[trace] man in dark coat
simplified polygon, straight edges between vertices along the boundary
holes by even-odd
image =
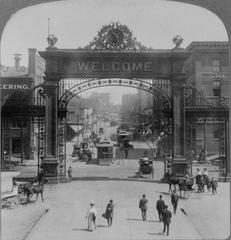
[[[166,204],[162,213],[163,224],[164,224],[163,234],[165,234],[167,228],[167,235],[169,235],[169,229],[171,221],[172,214],[171,213],[168,209],[168,207]]]
[[[145,221],[146,221],[146,216],[147,208],[147,204],[148,200],[147,200],[145,195],[144,194],[142,199],[140,199],[139,206],[140,210],[141,208],[142,220]]]
[[[108,227],[111,227],[112,225],[113,216],[114,212],[114,205],[113,200],[110,200],[108,204],[107,205],[106,210],[105,212],[108,225]]]
[[[37,176],[37,181],[40,183],[38,184],[42,184],[43,185],[45,181],[45,174],[42,168],[41,169]]]
[[[171,202],[173,206],[174,214],[176,214],[176,213],[178,202],[179,197],[178,196],[175,190],[174,190],[171,196]]]
[[[164,205],[165,205],[163,198],[162,200],[162,195],[160,195],[160,199],[158,200],[157,200],[156,204],[156,208],[158,212],[160,223],[162,220],[162,213],[164,209]]]

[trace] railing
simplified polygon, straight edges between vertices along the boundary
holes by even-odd
[[[196,87],[187,84],[185,87],[184,91],[185,101],[185,107],[198,108],[221,109],[225,109],[229,107],[229,98],[227,97],[206,97],[203,92],[204,91],[199,91]]]

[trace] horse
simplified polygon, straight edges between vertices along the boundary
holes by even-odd
[[[196,183],[198,187],[198,192],[204,192],[204,188],[205,182],[204,184],[203,176],[202,175],[198,175],[194,178],[196,178]]]
[[[179,185],[180,181],[180,179],[176,177],[174,173],[169,173],[168,171],[165,175],[166,179],[167,178],[169,186],[169,188],[168,192],[171,192],[172,194],[172,184],[174,187],[175,192],[176,190],[176,186]]]
[[[207,175],[203,175],[202,178],[204,185],[208,186],[207,187],[208,192],[210,192],[211,188],[211,180]]]
[[[27,198],[27,202],[29,202],[33,195],[34,194],[36,194],[36,200],[34,201],[37,201],[38,196],[40,193],[41,197],[43,203],[44,200],[43,195],[44,185],[41,183],[35,183],[32,185],[29,183],[27,183],[27,184],[23,186],[23,191]]]

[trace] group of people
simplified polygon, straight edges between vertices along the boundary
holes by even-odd
[[[207,187],[207,189],[209,192],[211,188],[212,190],[212,194],[217,193],[217,189],[218,185],[217,181],[214,176],[210,179],[208,175],[208,171],[207,168],[204,168],[203,170],[203,174],[199,168],[197,168],[197,172],[195,177],[196,181],[197,186],[198,184],[199,190],[200,192],[204,192],[204,188],[205,184]]]
[[[160,223],[161,222],[163,222],[163,234],[167,233],[167,235],[169,235],[169,231],[171,220],[172,214],[168,209],[168,205],[166,205],[163,199],[162,195],[160,195],[159,198],[156,203],[156,207],[158,214]],[[141,211],[142,219],[144,221],[146,221],[147,206],[148,200],[146,197],[145,193],[140,200],[139,203],[139,207]],[[174,191],[172,195],[171,196],[171,202],[173,206],[174,212],[175,213],[176,213],[178,201],[178,196],[175,191]]]
[[[95,207],[95,205],[94,201],[91,201],[90,206],[90,207],[87,212],[86,217],[88,220],[88,231],[92,231],[96,229],[96,225],[97,211]],[[105,213],[102,214],[102,218],[103,216],[107,221],[108,227],[111,227],[112,225],[113,218],[114,212],[114,204],[112,198],[107,205],[106,208]]]
[[[172,215],[167,206],[162,198],[162,194],[161,196],[160,194],[159,199],[156,203],[156,208],[158,212],[160,223],[162,220],[163,224],[163,234],[167,233],[168,236],[169,234],[169,229]],[[92,231],[96,229],[96,224],[97,212],[94,201],[90,201],[90,207],[87,212],[86,217],[88,221],[88,231]],[[108,227],[111,227],[113,222],[114,210],[115,206],[113,200],[111,199],[107,205],[105,212],[101,216],[107,220]],[[143,222],[147,220],[146,216],[147,214],[148,205],[147,207],[148,202],[148,198],[147,200],[145,193],[143,195],[139,202],[139,207],[141,211],[142,218]],[[178,198],[177,194],[174,192],[171,197],[174,213],[176,213],[177,208]]]

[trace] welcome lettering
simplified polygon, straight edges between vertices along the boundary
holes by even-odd
[[[102,62],[91,61],[87,62],[77,62],[76,66],[78,72],[151,72],[152,70],[152,62]]]

